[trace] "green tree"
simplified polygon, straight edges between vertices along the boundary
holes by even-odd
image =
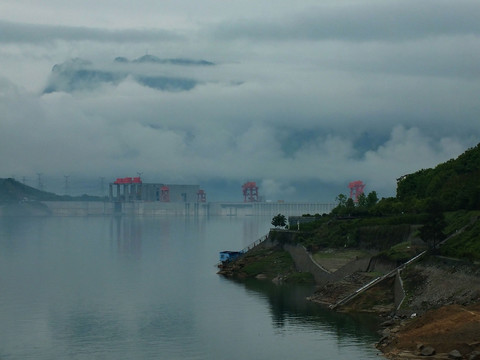
[[[348,198],[345,205],[346,210],[347,214],[352,214],[353,211],[354,213],[355,207],[355,203],[353,199],[352,198]]]
[[[344,194],[339,194],[336,198],[337,203],[338,201],[338,206],[341,207],[345,206],[347,201],[347,196]]]
[[[345,208],[348,197],[344,194],[339,194],[336,198],[337,205],[333,210],[332,208],[331,214],[338,216],[340,215],[344,215],[345,213]]]
[[[366,201],[366,205],[368,209],[370,209],[374,207],[377,203],[378,201],[378,197],[376,192],[375,191],[371,191],[367,196]]]
[[[285,227],[286,225],[286,217],[280,213],[272,218],[271,224],[276,227]]]
[[[357,207],[365,209],[368,207],[367,196],[363,193],[361,193],[358,197]]]

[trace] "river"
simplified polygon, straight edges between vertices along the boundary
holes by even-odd
[[[217,275],[215,266],[219,251],[241,249],[268,232],[271,218],[261,217],[56,217],[0,218],[0,359],[46,359],[233,359],[379,359],[373,344],[377,338],[375,318],[334,313],[304,300],[312,288],[276,286],[264,281],[235,282]]]

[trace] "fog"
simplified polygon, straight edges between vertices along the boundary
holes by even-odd
[[[70,193],[100,192],[101,184],[139,173],[149,182],[198,184],[205,189],[209,200],[241,200],[241,183],[256,180],[263,198],[275,200],[332,201],[339,192],[346,193],[349,181],[362,180],[367,184],[366,192],[376,190],[380,197],[395,195],[396,177],[452,159],[479,142],[478,102],[480,67],[480,26],[474,16],[480,9],[477,1],[389,1],[255,2],[202,2],[202,6],[190,1],[160,2],[143,1],[133,8],[126,3],[73,1],[66,3],[51,0],[40,3],[29,1],[3,2],[0,6],[0,177],[12,177],[37,187],[40,173],[46,190],[64,193],[66,175]],[[145,55],[154,56],[160,61],[134,62]],[[114,61],[123,56],[127,62]]]

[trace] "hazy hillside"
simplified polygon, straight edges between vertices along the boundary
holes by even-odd
[[[24,202],[47,201],[78,201],[101,200],[101,198],[93,196],[83,195],[79,197],[74,197],[66,195],[62,196],[49,192],[42,191],[32,187],[23,184],[11,178],[0,179],[0,203],[13,203]]]
[[[478,261],[480,257],[480,176],[480,144],[468,150],[457,158],[450,160],[431,169],[423,169],[398,179],[397,198],[384,198],[369,206],[367,201],[351,202],[340,202],[330,215],[318,217],[317,221],[300,226],[304,233],[299,233],[295,240],[314,252],[324,248],[359,247],[374,248],[385,251],[385,255],[396,260],[405,261],[422,249],[417,247],[417,243],[410,242],[414,238],[421,239],[421,227],[426,224],[437,227],[438,232],[434,237],[441,239],[453,234],[457,234],[440,249],[442,255]],[[429,239],[425,233],[423,239],[427,244]]]
[[[114,59],[113,63],[106,67],[100,67],[95,65],[91,62],[80,58],[71,59],[63,63],[54,65],[43,93],[84,91],[93,90],[105,84],[116,86],[125,80],[130,79],[141,85],[157,90],[173,92],[180,91],[189,91],[202,82],[201,80],[185,76],[182,70],[177,70],[178,75],[171,75],[169,70],[168,75],[162,67],[166,65],[171,65],[179,67],[197,67],[214,66],[214,63],[204,60],[195,60],[182,58],[164,59],[151,55],[145,55],[137,59],[131,61],[124,57],[118,57]],[[148,64],[156,67],[147,68],[141,65]]]
[[[5,179],[0,179],[0,202],[9,202],[32,201],[58,200],[62,197],[52,193],[41,191],[32,187],[23,184],[11,178]]]

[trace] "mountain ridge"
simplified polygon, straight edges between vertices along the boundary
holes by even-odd
[[[215,63],[205,60],[197,60],[185,58],[169,58],[163,59],[156,56],[147,54],[131,61],[125,57],[116,57],[113,61],[112,65],[117,64],[123,64],[135,67],[133,68],[116,68],[108,69],[97,67],[90,61],[82,58],[73,58],[59,64],[55,64],[52,69],[46,85],[43,90],[42,94],[48,94],[56,92],[65,92],[70,93],[78,91],[92,90],[96,89],[105,84],[109,85],[116,86],[130,77],[139,85],[161,91],[173,92],[184,91],[190,91],[203,82],[203,81],[190,77],[186,77],[182,75],[158,74],[140,70],[135,66],[142,64],[155,64],[159,66],[166,65],[183,66],[194,67],[215,66]]]

